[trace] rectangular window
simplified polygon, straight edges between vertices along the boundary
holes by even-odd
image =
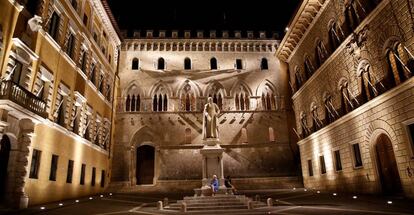
[[[50,24],[48,32],[51,37],[56,40],[58,39],[59,31],[60,18],[58,14],[55,11],[52,15],[50,22]]]
[[[83,23],[86,27],[87,26],[88,20],[88,16],[85,14],[84,13],[83,19]]]
[[[364,164],[362,164],[362,160],[359,144],[354,144],[352,145],[354,156],[354,162],[355,160],[354,165],[356,167],[360,167]]]
[[[84,72],[85,74],[86,70],[86,66],[87,54],[85,50],[82,55],[81,62],[81,68],[82,72]]]
[[[73,52],[75,44],[75,36],[71,33],[68,39],[67,44],[66,53],[69,57],[73,59]]]
[[[73,160],[69,160],[68,162],[67,175],[66,182],[68,183],[72,183],[73,174],[74,162]]]
[[[236,69],[243,69],[243,63],[241,59],[236,59]]]
[[[31,166],[29,176],[31,178],[37,179],[38,178],[39,166],[40,168],[41,151],[34,149],[33,150],[31,164]]]
[[[57,122],[60,126],[65,127],[65,120],[66,104],[66,97],[61,95],[61,101],[58,107],[57,111],[56,124]]]
[[[411,143],[411,149],[414,155],[414,123],[409,125],[408,126],[408,130]]]
[[[321,174],[325,174],[326,172],[326,168],[324,156],[323,155],[319,157],[320,159]]]
[[[313,171],[312,160],[308,160],[308,168],[309,176],[313,176]]]
[[[77,10],[77,4],[78,6],[77,0],[71,0],[71,4],[74,9]]]
[[[86,164],[82,164],[81,169],[80,184],[83,185],[85,184],[85,176]]]
[[[105,185],[105,176],[106,178],[105,174],[105,170],[102,170],[101,175],[101,179],[100,186],[103,188]]]
[[[52,155],[51,164],[49,179],[51,181],[56,181],[57,170],[58,164],[58,156],[56,155]]]
[[[93,166],[92,171],[91,186],[95,186],[95,182],[96,168],[94,167]]]
[[[337,150],[335,151],[334,152],[335,166],[335,170],[337,171],[341,171],[342,169],[342,164],[341,159],[340,152],[341,151]]]

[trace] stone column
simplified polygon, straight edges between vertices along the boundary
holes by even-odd
[[[16,160],[15,167],[15,175],[16,177],[14,182],[13,197],[13,203],[16,207],[20,208],[27,208],[28,206],[29,197],[25,192],[25,184],[28,177],[29,169],[29,159],[30,149],[32,146],[32,137],[34,130],[34,123],[29,119],[23,119],[19,121],[19,127],[20,131],[17,139],[18,145],[18,156]]]

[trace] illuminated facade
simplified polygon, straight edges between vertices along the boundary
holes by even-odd
[[[280,72],[278,61],[274,55],[279,43],[273,38],[267,38],[265,32],[248,32],[246,37],[242,37],[240,32],[208,32],[172,31],[166,37],[166,31],[136,32],[134,38],[125,39],[122,44],[119,72],[120,82],[115,128],[114,158],[111,185],[115,190],[154,191],[191,190],[201,187],[202,169],[202,156],[199,151],[203,147],[202,136],[202,112],[209,96],[221,109],[219,124],[221,147],[225,148],[223,160],[224,164],[224,175],[232,177],[235,185],[240,189],[279,188],[290,188],[296,186],[302,186],[298,171],[297,149],[295,145],[294,132],[287,127],[293,118],[289,103],[288,74]]]
[[[277,57],[286,63],[290,76],[291,89],[294,93],[292,97],[296,121],[296,129],[300,139],[299,143],[304,183],[305,187],[337,191],[368,193],[402,194],[414,197],[413,175],[414,171],[413,153],[414,127],[413,97],[414,83],[412,76],[414,69],[414,1],[398,0],[352,0],[348,1],[320,0],[304,1],[295,16],[277,52]]]
[[[103,192],[109,183],[111,161],[112,121],[114,102],[113,96],[116,92],[116,71],[118,63],[118,48],[120,40],[115,27],[111,22],[112,16],[107,10],[107,4],[98,0],[75,0],[67,1],[45,0],[29,1],[1,0],[0,5],[0,64],[2,80],[0,90],[0,110],[1,114],[0,129],[2,137],[1,142],[0,193],[2,202],[13,207],[23,208],[32,205]]]

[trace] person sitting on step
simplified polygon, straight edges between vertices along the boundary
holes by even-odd
[[[216,175],[213,175],[213,177],[211,181],[211,185],[210,183],[212,191],[212,195],[214,196],[215,194],[219,189],[219,182]]]
[[[230,175],[229,177],[228,175],[225,179],[225,187],[227,188],[231,188],[233,194],[236,194],[237,192],[236,188],[235,187],[232,183]]]

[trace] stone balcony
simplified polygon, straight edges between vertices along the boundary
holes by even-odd
[[[30,92],[23,87],[11,81],[2,81],[0,85],[0,102],[2,105],[11,102],[21,107],[14,107],[17,108],[26,109],[31,112],[43,118],[47,118],[46,103],[35,95]],[[9,105],[12,106],[14,105]]]

